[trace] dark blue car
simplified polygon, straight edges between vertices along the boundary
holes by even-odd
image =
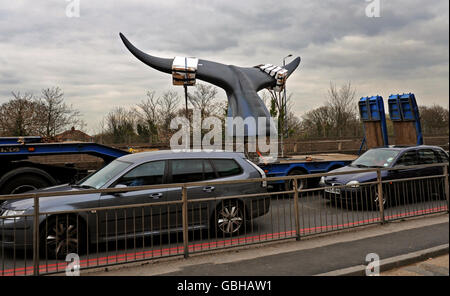
[[[362,205],[369,209],[375,210],[379,206],[377,184],[369,183],[378,181],[376,171],[358,173],[359,170],[363,171],[372,168],[392,168],[392,170],[381,170],[382,181],[388,181],[383,183],[383,202],[386,207],[413,199],[417,201],[432,197],[445,197],[442,178],[407,180],[400,182],[394,180],[440,175],[444,174],[442,166],[413,167],[407,168],[408,166],[427,165],[431,164],[448,163],[448,154],[440,147],[423,145],[412,147],[391,147],[370,149],[349,165],[330,172],[352,172],[348,174],[322,177],[320,183],[324,190],[324,197],[335,203],[351,202],[355,206]]]

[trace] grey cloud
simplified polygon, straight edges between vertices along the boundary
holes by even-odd
[[[362,92],[383,91],[389,80],[391,89],[397,84],[412,91],[423,91],[425,101],[446,103],[448,99],[448,0],[422,1],[418,0],[398,1],[382,0],[381,19],[370,19],[365,16],[366,0],[316,1],[274,1],[270,0],[224,1],[207,0],[179,1],[118,1],[80,0],[82,17],[69,19],[65,15],[66,0],[52,0],[48,1],[11,1],[0,4],[0,26],[5,33],[0,35],[0,103],[6,99],[12,90],[39,92],[41,88],[58,85],[65,91],[68,100],[86,114],[85,120],[94,127],[110,106],[127,105],[144,97],[146,89],[154,89],[160,93],[168,89],[177,89],[171,85],[170,77],[149,68],[138,61],[125,49],[118,36],[120,30],[140,49],[161,56],[189,55],[231,64],[250,66],[260,63],[280,64],[283,57],[290,53],[302,56],[302,64],[288,82],[291,91],[300,97],[296,107],[299,113],[324,102],[329,81],[354,81]],[[437,86],[428,93],[430,82],[419,83],[424,75]]]

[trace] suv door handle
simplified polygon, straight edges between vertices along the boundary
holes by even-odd
[[[154,194],[150,194],[149,197],[149,198],[158,199],[162,197],[163,195],[163,193],[152,193]]]
[[[203,191],[206,192],[211,192],[215,190],[215,187],[213,186],[207,186],[203,188]]]

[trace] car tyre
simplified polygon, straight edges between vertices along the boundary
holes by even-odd
[[[371,199],[371,210],[374,211],[378,211],[380,210],[379,201],[378,192],[377,188],[376,188],[372,190]],[[389,200],[388,196],[384,190],[383,195],[383,208],[386,209],[389,207]]]
[[[43,258],[56,259],[60,259],[64,260],[68,254],[73,253],[80,255],[84,254],[87,247],[86,228],[84,222],[81,218],[72,216],[63,215],[61,216],[54,216],[49,218],[41,224],[42,226],[40,232],[40,253]]]

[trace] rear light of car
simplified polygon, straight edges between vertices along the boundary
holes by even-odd
[[[249,160],[247,159],[245,160],[251,165],[258,171],[261,176],[261,178],[266,178],[266,175],[264,171],[258,166]],[[261,184],[261,186],[265,188],[266,186],[267,188],[267,181],[263,181]]]

